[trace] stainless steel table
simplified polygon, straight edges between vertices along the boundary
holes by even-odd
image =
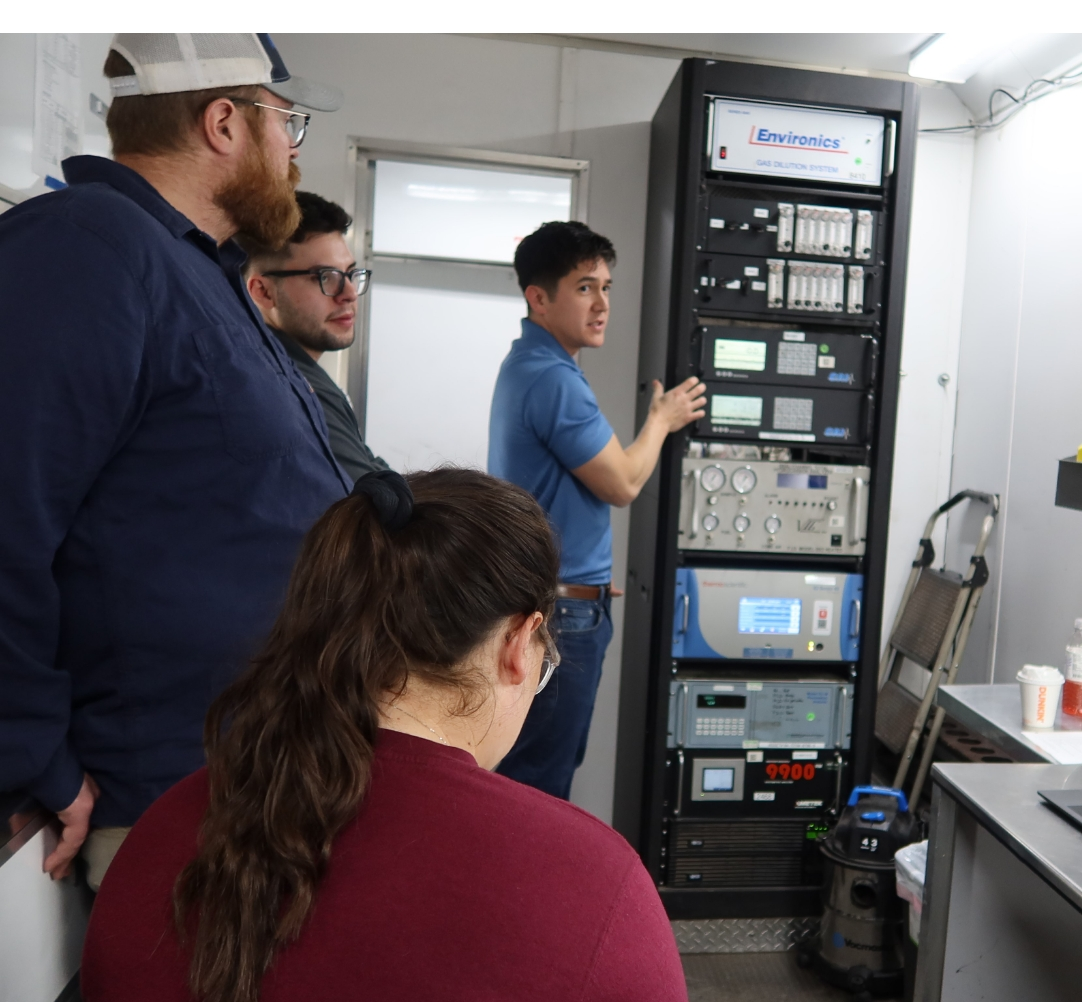
[[[1042,804],[1037,790],[1082,788],[1082,766],[1039,764],[983,764],[955,763],[934,765],[930,842],[914,1002],[1017,1002],[1025,1000],[1076,1002],[1082,995],[1077,965],[1082,946],[1082,833]]]
[[[960,685],[942,686],[937,690],[937,702],[948,715],[970,730],[999,746],[1021,762],[1050,762],[1048,755],[1030,742],[1021,728],[1021,700],[1018,683],[1005,684]],[[1062,719],[1056,725],[1064,726]]]

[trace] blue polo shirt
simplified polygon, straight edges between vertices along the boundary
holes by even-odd
[[[575,361],[550,333],[528,319],[522,319],[522,337],[515,341],[498,374],[490,415],[488,469],[491,474],[519,485],[531,493],[546,512],[561,544],[561,580],[568,583],[605,584],[612,580],[612,539],[609,507],[570,472],[597,456],[614,434],[600,410],[589,382]]]
[[[75,799],[85,769],[102,787],[92,824],[131,825],[158,795],[203,764],[202,727],[208,704],[262,642],[276,616],[303,535],[322,512],[353,486],[331,453],[320,403],[249,300],[239,270],[245,255],[232,241],[220,247],[130,168],[89,155],[64,161],[68,189],[31,199],[0,215],[0,471],[0,789],[24,788],[54,811]]]

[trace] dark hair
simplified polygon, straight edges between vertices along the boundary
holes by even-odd
[[[241,236],[236,240],[248,254],[247,268],[250,273],[257,266],[264,269],[273,267],[289,257],[289,244],[302,244],[309,236],[332,233],[345,234],[353,223],[352,218],[341,206],[314,193],[298,191],[294,194],[301,213],[301,221],[283,248],[276,250],[262,246],[248,237]]]
[[[553,297],[560,280],[581,264],[601,259],[611,266],[617,261],[613,245],[609,239],[594,232],[581,222],[547,222],[521,241],[515,253],[514,264],[520,287],[524,292],[529,285],[538,285]]]
[[[460,693],[459,713],[475,709],[481,680],[461,664],[507,617],[541,612],[547,620],[554,602],[559,560],[547,519],[536,501],[524,490],[478,471],[447,467],[408,476],[414,499],[412,515],[400,529],[385,528],[372,497],[357,492],[333,505],[306,535],[283,606],[265,647],[244,674],[211,705],[205,728],[210,800],[201,826],[198,853],[179,875],[174,888],[175,921],[182,942],[194,941],[189,984],[194,996],[207,1002],[253,1002],[276,951],[300,935],[338,833],[354,817],[370,780],[382,692],[400,692],[411,675]]]
[[[258,100],[261,88],[257,86],[236,86],[165,94],[120,96],[113,99],[105,117],[114,155],[156,155],[182,151],[188,147],[192,134],[210,103],[222,97]],[[134,75],[134,68],[120,53],[110,50],[103,68],[104,77],[111,78]],[[259,110],[244,105],[241,109],[258,137],[262,129],[262,119],[255,113]]]

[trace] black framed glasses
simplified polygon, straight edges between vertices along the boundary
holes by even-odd
[[[545,655],[542,663],[541,674],[538,686],[535,692],[535,696],[540,694],[549,683],[556,669],[560,665],[561,658],[555,643],[544,624],[539,627],[541,634],[541,638],[545,646]]]
[[[310,114],[237,97],[228,98],[235,104],[245,104],[278,112],[289,117],[285,120],[285,129],[290,140],[291,148],[297,148],[302,144],[311,118]]]
[[[268,277],[283,277],[308,276],[318,279],[322,293],[329,297],[336,297],[342,294],[347,280],[350,282],[358,296],[364,295],[368,288],[372,272],[363,268],[356,268],[345,271],[330,267],[317,267],[304,270],[275,270],[262,273]]]

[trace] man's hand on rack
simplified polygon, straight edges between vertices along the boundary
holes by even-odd
[[[694,375],[665,393],[661,381],[653,380],[653,396],[650,408],[650,416],[662,422],[667,432],[672,433],[680,430],[693,421],[697,420],[705,415],[705,401],[706,386]]]

